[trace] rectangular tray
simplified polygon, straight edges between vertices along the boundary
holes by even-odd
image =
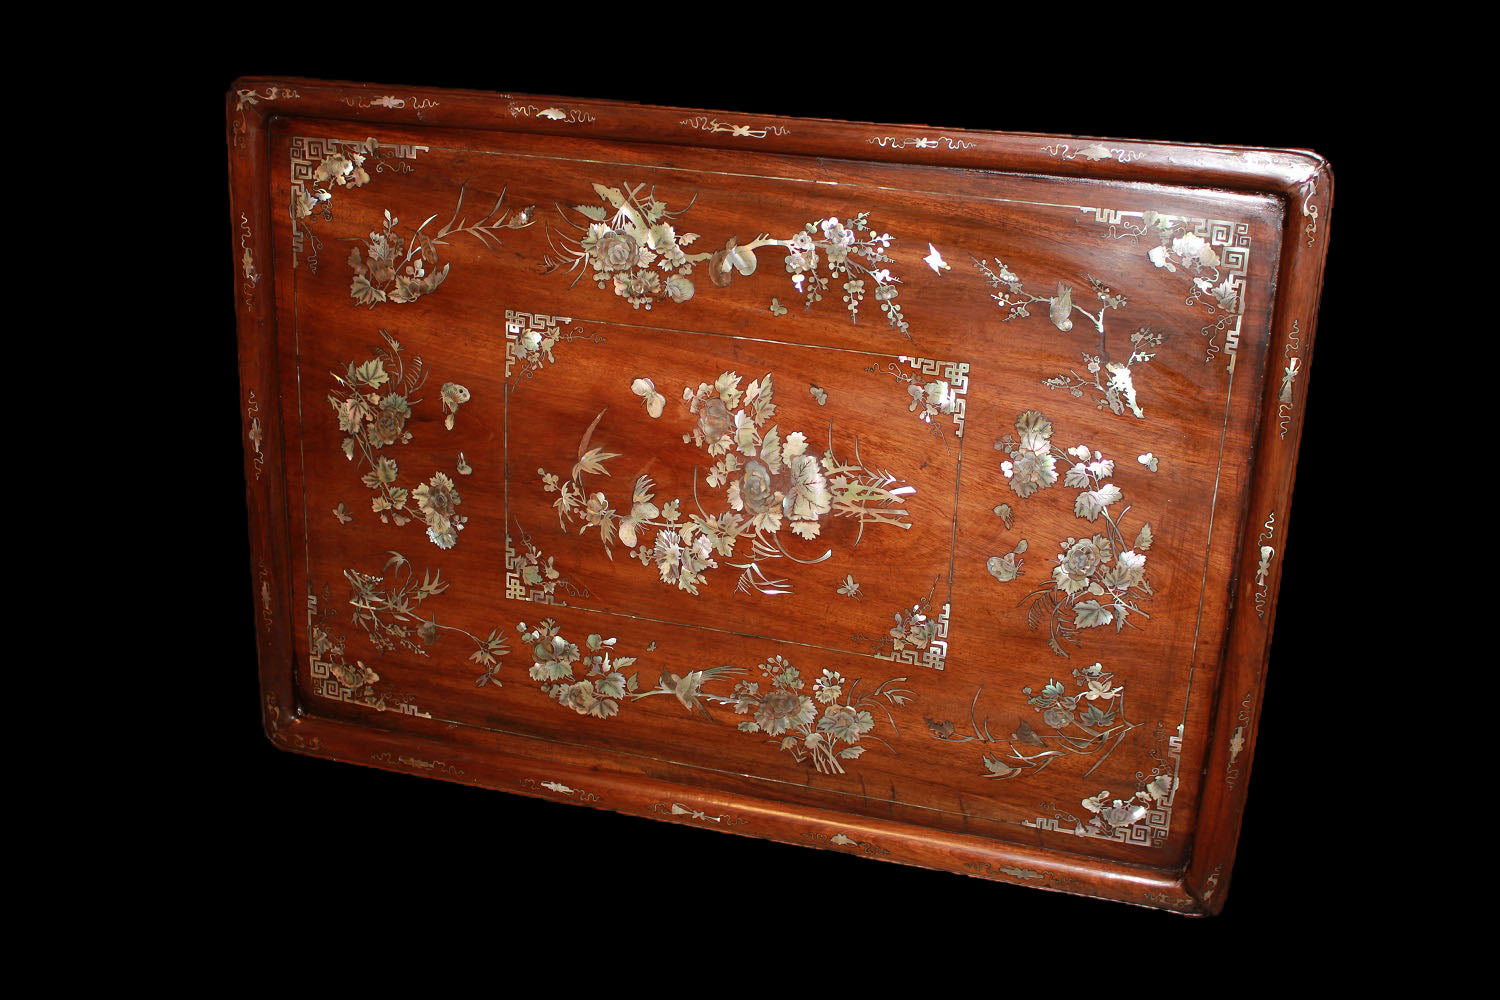
[[[1189,913],[1216,913],[1225,898],[1254,747],[1327,241],[1333,175],[1315,153],[856,124],[552,98],[259,78],[239,80],[226,99],[245,454],[264,722],[273,744],[297,752],[764,838]]]

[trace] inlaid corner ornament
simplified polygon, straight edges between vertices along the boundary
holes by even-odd
[[[1318,229],[1319,208],[1311,202],[1316,195],[1316,185],[1317,179],[1323,168],[1320,166],[1301,186],[1299,192],[1302,196],[1301,212],[1303,217],[1307,220],[1303,228],[1303,234],[1305,238],[1305,246],[1310,249],[1315,246]]]
[[[353,663],[348,662],[346,637],[336,633],[333,622],[335,603],[329,588],[325,587],[322,595],[308,593],[309,668],[313,694],[344,703],[362,705],[380,712],[394,711],[399,714],[431,719],[431,714],[421,710],[410,695],[392,693],[378,688],[382,678],[376,668],[356,658]]]
[[[772,373],[745,384],[738,372],[724,371],[712,382],[682,389],[682,406],[694,422],[682,441],[699,446],[711,464],[705,474],[695,469],[688,507],[680,496],[658,504],[658,485],[647,475],[637,479],[628,502],[617,502],[595,488],[594,477],[608,476],[608,463],[622,455],[594,443],[609,407],[601,410],[582,434],[568,478],[539,467],[542,492],[556,495],[553,505],[565,532],[577,521],[579,535],[594,528],[609,559],[618,540],[643,566],[655,568],[661,582],[695,596],[721,562],[740,571],[735,591],[774,596],[793,592],[791,580],[766,568],[785,565],[811,566],[831,558],[832,550],[797,555],[793,549],[818,537],[827,518],[850,518],[858,523],[857,546],[867,526],[908,527],[905,497],[915,491],[891,472],[865,463],[857,438],[844,458],[836,451],[830,422],[826,450],[819,457],[802,431],[785,432],[772,420],[777,411]],[[649,406],[666,402],[651,386],[644,401]]]
[[[870,656],[940,671],[945,669],[950,625],[951,604],[947,602],[935,608],[935,601],[939,580],[935,579],[927,594],[911,605],[898,608],[890,615],[894,625],[883,634],[873,636],[859,632],[849,637],[852,642],[866,644]]]
[[[400,175],[412,172],[418,154],[430,150],[427,146],[382,144],[374,137],[358,140],[299,137],[290,140],[291,219],[293,223],[292,264],[294,270],[305,257],[310,271],[316,275],[323,242],[311,226],[314,221],[333,221],[333,203],[336,191],[363,187],[382,174]]]
[[[505,535],[506,547],[506,599],[561,606],[568,606],[567,597],[586,599],[591,595],[589,589],[564,576],[555,563],[555,558],[543,553],[517,519],[515,523],[521,547],[517,549],[509,533]]]
[[[1078,490],[1073,506],[1074,517],[1103,526],[1103,534],[1063,539],[1049,581],[1020,600],[1027,609],[1027,627],[1036,631],[1046,624],[1049,646],[1057,656],[1069,656],[1062,644],[1081,645],[1081,634],[1113,624],[1117,634],[1128,624],[1137,628],[1132,618],[1150,619],[1140,605],[1155,595],[1145,575],[1146,554],[1154,540],[1150,522],[1144,523],[1131,543],[1125,539],[1123,520],[1129,506],[1112,513],[1124,500],[1123,490],[1114,483],[1116,462],[1083,444],[1064,450],[1053,443],[1053,423],[1037,410],[1021,413],[1015,424],[1017,436],[1005,435],[994,447],[1008,456],[1000,466],[1012,492],[1022,501],[1050,488],[1059,481],[1059,462],[1067,467],[1061,478],[1065,488]],[[986,566],[1002,585],[1021,575],[1019,563],[1010,574],[1003,557],[992,557]]]
[[[262,102],[270,102],[297,99],[301,96],[295,89],[274,85],[263,89],[236,89],[235,94],[236,102],[235,107],[238,117],[232,127],[232,144],[237,149],[245,149],[248,125],[244,109],[257,106]]]
[[[267,693],[265,697],[265,720],[270,730],[272,739],[278,743],[301,750],[320,751],[324,749],[324,745],[320,737],[304,737],[297,731],[296,726],[284,724],[282,710],[276,702],[275,695]],[[290,721],[295,724],[296,718]]]
[[[696,233],[677,231],[682,217],[695,205],[696,194],[686,207],[674,211],[644,183],[617,188],[594,183],[598,202],[573,205],[578,222],[560,207],[562,228],[548,228],[550,250],[541,266],[543,273],[563,271],[574,275],[570,288],[588,275],[601,290],[607,289],[637,308],[648,309],[668,301],[679,304],[689,301],[700,291],[692,279],[701,265],[713,287],[730,287],[736,275],[751,277],[761,264],[756,251],[777,247],[786,250],[785,271],[809,312],[826,297],[839,297],[854,323],[868,298],[873,298],[889,324],[910,340],[909,326],[897,301],[901,280],[886,266],[896,262],[887,254],[894,237],[871,228],[867,213],[860,213],[843,222],[832,216],[807,223],[790,238],[776,239],[765,233],[745,243],[732,236],[716,249],[689,253],[701,237]],[[786,312],[773,306],[773,316]]]
[[[581,326],[572,326],[573,320],[569,317],[527,313],[509,309],[505,313],[506,362],[505,377],[512,387],[534,377],[547,367],[558,363],[553,349],[571,343],[604,343],[607,339],[599,332],[585,333]]]
[[[1221,351],[1229,356],[1227,369],[1232,371],[1246,306],[1244,294],[1249,265],[1251,240],[1248,223],[1186,218],[1148,210],[1139,212],[1085,207],[1097,223],[1108,227],[1101,239],[1124,241],[1135,247],[1145,246],[1147,259],[1163,273],[1185,275],[1189,280],[1183,304],[1202,307],[1207,317],[1199,332],[1206,340],[1204,363],[1212,363]]]
[[[889,376],[904,387],[909,399],[907,408],[917,419],[930,426],[934,436],[948,446],[943,430],[944,418],[951,418],[954,438],[962,438],[966,419],[970,364],[966,362],[954,362],[915,357],[899,356],[895,362],[875,363],[864,369],[874,374]]]
[[[1158,722],[1153,738],[1154,748],[1147,754],[1152,763],[1134,772],[1134,792],[1103,789],[1066,808],[1053,800],[1040,803],[1047,814],[1025,822],[1028,827],[1085,837],[1104,839],[1135,846],[1159,847],[1165,844],[1179,786],[1177,772],[1182,752],[1183,726],[1177,725],[1174,735],[1168,736],[1164,726]]]

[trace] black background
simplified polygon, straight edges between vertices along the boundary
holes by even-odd
[[[189,765],[170,779],[192,816],[175,846],[180,866],[217,900],[352,918],[367,950],[398,932],[497,949],[536,949],[551,961],[656,966],[669,981],[678,963],[785,963],[783,985],[839,969],[878,980],[886,966],[934,969],[976,961],[1045,962],[1066,982],[1135,990],[1188,962],[1207,961],[1227,972],[1247,959],[1237,952],[1268,932],[1287,945],[1308,944],[1361,909],[1359,884],[1386,834],[1385,820],[1361,818],[1355,787],[1370,767],[1353,738],[1341,739],[1313,680],[1340,674],[1325,612],[1327,567],[1347,546],[1346,455],[1350,416],[1368,384],[1348,277],[1361,266],[1374,180],[1361,172],[1358,150],[1381,82],[1360,71],[1317,70],[1295,38],[1245,27],[1234,45],[1173,48],[1144,41],[1082,57],[1095,43],[1081,37],[962,57],[904,42],[894,25],[877,46],[810,43],[773,58],[743,48],[698,60],[671,58],[645,72],[602,40],[581,49],[562,34],[491,32],[413,53],[401,38],[368,44],[231,43],[173,61],[176,113],[201,151],[224,150],[223,96],[236,76],[255,74],[610,98],[717,110],[1064,134],[1316,149],[1331,160],[1338,186],[1332,238],[1268,685],[1232,889],[1223,915],[1206,921],[642,820],[279,752],[261,734],[242,453],[224,443],[242,440],[235,338],[235,285],[224,248],[231,236],[220,156],[204,154],[201,181],[202,252],[189,253],[187,286],[203,290],[203,336],[192,361],[201,393],[200,420],[180,432],[213,519],[196,554],[196,629],[212,662],[193,664],[189,702],[210,717]],[[719,51],[715,35],[680,44],[705,53]],[[484,58],[458,58],[456,48],[484,47]],[[1088,957],[1102,943],[1112,958]]]

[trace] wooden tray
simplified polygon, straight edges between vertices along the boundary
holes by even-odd
[[[1253,750],[1329,228],[1333,175],[1311,152],[1096,140],[764,117],[566,99],[257,78],[238,81],[227,103],[246,465],[265,728],[276,746],[318,756],[986,878],[1203,914],[1225,899]]]

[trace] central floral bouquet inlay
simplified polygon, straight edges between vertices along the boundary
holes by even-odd
[[[720,561],[741,571],[735,590],[775,595],[791,592],[789,580],[766,572],[766,564],[781,558],[801,565],[822,562],[832,555],[831,549],[811,558],[793,554],[787,547],[787,535],[806,541],[818,538],[828,517],[853,518],[859,525],[858,543],[866,524],[888,524],[908,529],[907,512],[899,507],[914,490],[886,470],[868,467],[860,456],[857,437],[850,460],[839,457],[834,448],[831,424],[826,448],[821,455],[810,451],[807,436],[801,431],[784,432],[775,422],[774,381],[770,373],[744,387],[742,376],[729,370],[710,383],[683,389],[682,400],[694,423],[682,440],[703,450],[712,463],[706,472],[695,470],[689,510],[680,498],[658,505],[655,482],[644,476],[637,480],[628,506],[587,485],[587,476],[608,476],[607,462],[621,456],[590,445],[605,411],[600,412],[583,436],[569,481],[539,468],[544,492],[559,494],[553,504],[565,529],[579,522],[579,534],[596,527],[608,556],[617,540],[646,566],[655,566],[661,581],[694,595]],[[661,398],[646,379],[647,412],[661,413]]]

